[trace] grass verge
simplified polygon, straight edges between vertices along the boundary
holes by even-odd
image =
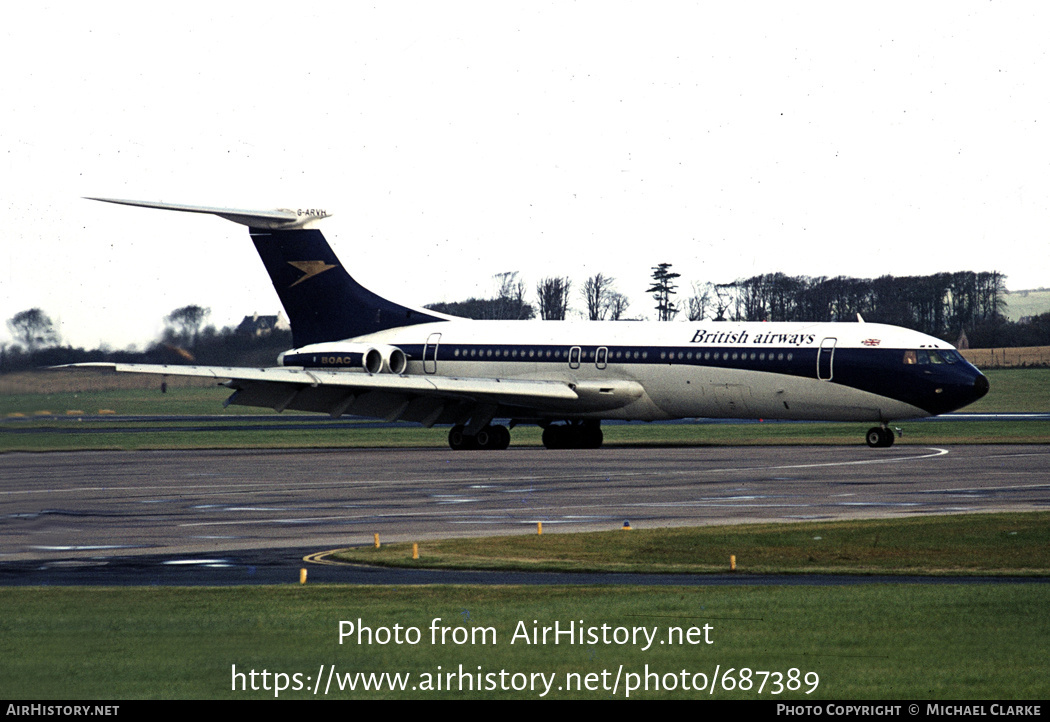
[[[437,540],[420,544],[418,561],[411,558],[411,543],[349,548],[332,555],[335,559],[354,563],[417,568],[453,568],[590,572],[712,573],[729,571],[730,556],[735,555],[738,573],[932,574],[936,575],[1050,575],[1050,512],[953,515],[881,520],[778,524],[759,524],[602,532]]]

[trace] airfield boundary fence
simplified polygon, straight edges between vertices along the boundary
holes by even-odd
[[[969,361],[979,368],[987,369],[1035,367],[1050,367],[1050,346],[1001,348],[979,349],[963,349],[959,352]]]

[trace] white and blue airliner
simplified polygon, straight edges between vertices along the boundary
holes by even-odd
[[[290,321],[295,348],[282,353],[275,368],[253,368],[138,364],[93,364],[124,372],[213,377],[234,390],[227,404],[418,422],[425,426],[452,425],[447,438],[452,449],[504,449],[510,444],[510,429],[494,420],[510,419],[510,425],[538,424],[547,448],[596,448],[602,444],[601,420],[665,420],[697,417],[872,422],[865,441],[874,448],[893,444],[892,421],[936,415],[962,408],[988,393],[988,380],[947,342],[907,329],[877,323],[797,323],[703,322],[478,321],[400,305],[363,288],[347,272],[315,225],[329,213],[316,209],[253,211],[100,198],[104,201],[151,208],[212,214],[246,225]]]

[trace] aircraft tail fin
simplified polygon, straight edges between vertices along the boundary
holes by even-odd
[[[278,230],[250,228],[251,237],[289,318],[296,347],[322,342],[346,339],[398,327],[443,320],[448,317],[394,303],[364,288],[348,274],[319,230],[314,229]]]
[[[347,273],[321,232],[312,226],[330,214],[320,209],[256,211],[101,198],[90,198],[99,201],[151,208],[213,214],[250,227],[249,232],[289,319],[295,347],[356,337],[392,328],[450,319],[443,314],[407,307],[388,300],[364,288]]]

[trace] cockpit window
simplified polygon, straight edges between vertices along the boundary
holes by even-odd
[[[960,354],[955,350],[919,349],[921,350],[905,350],[903,357],[903,363],[907,365],[922,364],[920,365],[935,364],[953,364],[963,360]]]

